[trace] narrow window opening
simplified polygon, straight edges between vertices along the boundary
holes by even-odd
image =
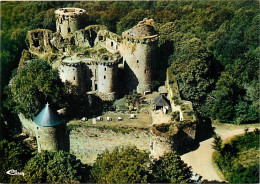
[[[113,47],[113,41],[111,41],[111,47]]]
[[[93,90],[97,90],[98,87],[96,83],[95,85],[95,89]]]
[[[137,63],[139,63],[139,60],[137,60]]]
[[[146,73],[147,73],[147,70],[143,71]]]
[[[104,68],[104,71],[106,71],[106,68]]]
[[[106,79],[106,76],[104,76],[104,79]]]
[[[72,32],[71,31],[70,27],[68,27],[68,33]]]
[[[74,80],[77,80],[75,79],[77,78],[73,77]]]

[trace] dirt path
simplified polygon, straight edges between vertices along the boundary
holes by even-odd
[[[212,155],[214,150],[213,150],[211,146],[213,139],[214,138],[211,138],[200,143],[200,147],[196,150],[188,153],[181,156],[182,160],[190,166],[191,166],[193,171],[203,176],[202,179],[213,180],[217,180],[221,181],[220,177],[219,177],[214,168],[212,162]],[[238,126],[236,127],[232,127],[231,129],[224,126],[220,126],[222,127],[216,127],[215,132],[219,135],[220,135],[223,140],[231,137],[236,135],[244,133],[244,127],[242,128]],[[253,131],[254,127],[250,127],[252,128],[249,128],[249,131]],[[258,127],[257,124],[255,127]]]

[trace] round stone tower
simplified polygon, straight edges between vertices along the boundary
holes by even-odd
[[[61,8],[55,11],[56,25],[57,32],[60,32],[63,38],[66,38],[71,34],[78,30],[79,30],[79,26],[86,12],[84,9],[76,8]]]
[[[115,98],[115,91],[116,91],[115,87],[117,79],[118,65],[118,63],[113,61],[99,61],[98,64],[98,91],[101,96],[103,95],[103,98],[107,100],[114,100]]]
[[[80,94],[81,94],[86,90],[85,79],[85,73],[84,66],[81,61],[76,58],[72,57],[67,57],[62,60],[58,70],[59,70],[59,74],[61,79],[63,83],[67,82],[70,84],[71,88],[70,92],[71,91],[77,92]]]
[[[36,135],[38,150],[38,152],[45,151],[43,150],[50,151],[59,151],[57,150],[63,149],[63,139],[64,133],[66,129],[65,125],[61,120],[57,113],[53,112],[49,106],[48,102],[45,107],[43,109],[37,116],[34,120],[34,121],[36,125]]]
[[[126,82],[129,91],[135,90],[139,93],[142,93],[146,91],[151,91],[152,66],[154,62],[157,45],[157,39],[158,37],[154,30],[153,23],[155,22],[151,19],[145,19],[132,28],[122,33],[123,40],[120,49],[120,51],[123,56],[123,58]]]

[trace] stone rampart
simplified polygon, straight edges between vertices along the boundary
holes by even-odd
[[[149,151],[150,147],[149,148],[150,142],[150,135],[149,131],[145,131],[136,129],[129,133],[124,134],[119,132],[115,132],[111,130],[100,130],[96,128],[78,128],[71,131],[70,138],[70,152],[78,157],[84,163],[93,164],[98,154],[100,154],[106,149],[112,151],[116,146],[131,145],[135,145],[138,149],[145,150]]]
[[[36,127],[35,123],[31,120],[30,119],[26,119],[23,114],[19,113],[21,114],[18,114],[18,116],[22,124],[22,132],[30,136],[35,137],[36,137]]]

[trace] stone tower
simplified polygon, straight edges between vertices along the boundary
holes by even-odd
[[[109,100],[114,100],[115,98],[115,91],[116,91],[115,87],[117,79],[117,73],[118,67],[117,62],[109,61],[99,61],[98,64],[98,90],[99,94],[105,96],[102,98]]]
[[[43,109],[37,116],[34,120],[34,121],[36,125],[36,135],[38,150],[38,152],[45,151],[43,150],[50,151],[57,151],[61,149],[63,149],[63,138],[65,134],[66,128],[64,122],[63,124],[61,120],[58,115],[58,114],[54,113],[49,106],[48,102],[45,107]]]
[[[61,8],[55,11],[56,25],[57,32],[60,32],[63,38],[66,38],[71,34],[78,30],[79,30],[80,27],[79,26],[86,12],[84,9],[76,8]]]
[[[59,74],[62,81],[63,82],[68,82],[71,86],[71,92],[76,92],[80,94],[81,94],[86,91],[85,78],[85,68],[81,61],[76,58],[75,56],[75,58],[71,56],[72,57],[68,57],[64,58],[61,62],[61,64],[59,67]]]
[[[132,91],[133,90],[137,90],[138,93],[142,93],[146,91],[151,91],[152,66],[153,61],[155,58],[155,53],[157,46],[157,39],[158,37],[154,30],[153,23],[155,22],[151,19],[145,19],[132,28],[122,33],[123,40],[120,49],[123,59],[125,74],[126,82],[128,90]]]

